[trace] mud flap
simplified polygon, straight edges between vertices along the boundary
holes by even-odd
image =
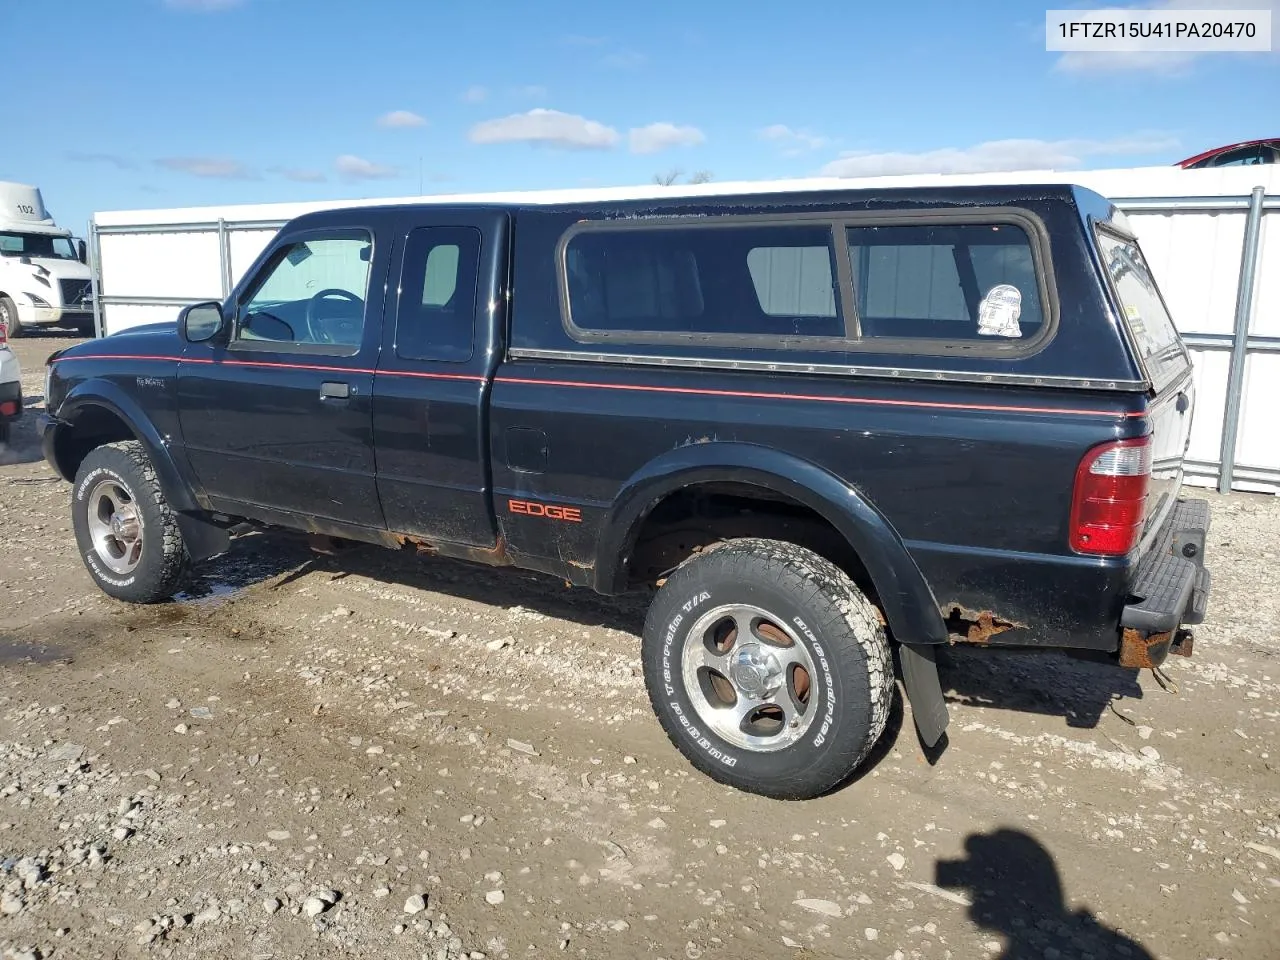
[[[899,644],[899,658],[904,685],[919,737],[926,749],[935,747],[943,737],[949,721],[949,715],[938,677],[934,645]]]
[[[229,549],[230,539],[228,531],[203,519],[189,514],[177,513],[177,523],[189,557],[192,562],[199,562],[225,552]]]

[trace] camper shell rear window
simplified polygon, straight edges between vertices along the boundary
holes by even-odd
[[[1179,376],[1189,364],[1189,358],[1151,271],[1137,241],[1102,227],[1097,227],[1098,247],[1108,279],[1121,312],[1121,318],[1129,333],[1144,367],[1154,386],[1158,390]]]

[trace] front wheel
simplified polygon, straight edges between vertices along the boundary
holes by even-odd
[[[785,542],[759,539],[735,540],[685,563],[663,584],[650,609],[644,626],[642,657],[649,698],[668,737],[695,767],[718,781],[749,792],[780,799],[808,799],[823,794],[842,782],[861,764],[883,732],[888,717],[893,685],[892,659],[884,629],[870,602],[841,570],[813,552]]]
[[[175,515],[163,494],[151,462],[139,441],[106,444],[90,452],[77,471],[73,497],[73,525],[79,550],[89,572],[101,590],[114,598],[135,603],[152,603],[172,597],[184,583],[190,565]]]
[[[12,299],[7,296],[0,295],[0,324],[6,328],[8,337],[16,339],[21,336],[23,329],[16,307]]]

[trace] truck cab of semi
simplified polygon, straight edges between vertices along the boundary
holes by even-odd
[[[86,331],[93,329],[92,284],[85,243],[55,223],[45,207],[41,193],[36,186],[0,181],[0,323],[6,327],[9,337],[16,337],[34,327],[55,325],[74,326]]]

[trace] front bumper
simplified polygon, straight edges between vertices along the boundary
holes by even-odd
[[[84,308],[78,305],[60,307],[56,306],[31,308],[32,312],[32,318],[29,322],[39,325],[53,325],[62,322],[79,322],[93,317],[92,308]]]
[[[1122,638],[1121,663],[1127,666],[1157,666],[1171,652],[1190,652],[1178,649],[1186,640],[1180,633],[1180,627],[1199,624],[1205,619],[1211,586],[1211,575],[1204,565],[1206,538],[1210,523],[1209,504],[1204,500],[1179,499],[1156,543],[1143,558],[1130,590],[1133,599],[1124,606],[1121,618]]]
[[[59,465],[56,453],[56,430],[61,422],[46,412],[42,412],[36,418],[36,431],[43,455],[47,463],[65,480],[69,481],[74,478],[65,475]]]

